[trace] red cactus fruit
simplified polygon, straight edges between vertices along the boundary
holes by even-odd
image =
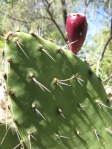
[[[70,14],[67,16],[66,25],[66,30],[67,36],[69,43],[69,47],[71,51],[75,54],[77,54],[77,52],[81,49],[81,45],[82,46],[86,36],[87,28],[87,24],[86,17],[81,14],[75,13],[77,14]]]

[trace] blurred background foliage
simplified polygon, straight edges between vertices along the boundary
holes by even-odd
[[[56,43],[63,46],[67,44],[65,25],[67,14],[72,13],[81,13],[85,15],[86,15],[87,20],[88,24],[88,30],[85,42],[81,50],[78,55],[81,59],[86,59],[86,60],[96,72],[97,75],[100,75],[101,79],[103,80],[104,84],[112,86],[112,0],[0,0],[0,47],[1,58],[0,62],[2,63],[2,50],[4,45],[3,44],[3,37],[6,33],[10,31],[15,32],[13,31],[20,30],[26,32],[32,31],[42,36],[43,38],[52,40]]]

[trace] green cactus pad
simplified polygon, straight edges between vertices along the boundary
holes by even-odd
[[[9,125],[3,124],[1,124],[0,127],[0,149],[12,149],[17,146],[17,144],[21,143],[19,141],[19,139],[17,135],[17,131],[14,126],[13,123],[10,123],[10,125],[8,124]]]
[[[9,107],[12,114],[13,122],[12,122],[16,127],[17,135],[18,133],[20,139],[18,139],[19,143],[17,145],[27,149],[95,149],[101,149],[99,148],[111,149],[112,129],[111,125],[112,123],[112,110],[101,81],[99,77],[97,77],[91,69],[88,63],[82,61],[76,56],[69,51],[63,48],[58,46],[54,43],[50,41],[44,39],[34,34],[28,34],[20,32],[16,32],[16,33],[8,35],[5,41],[5,58],[6,86],[6,90],[8,94]],[[8,139],[8,135],[6,135],[4,140]]]

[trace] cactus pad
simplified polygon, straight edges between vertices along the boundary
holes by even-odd
[[[58,46],[54,43],[50,41],[44,39],[32,33],[28,34],[20,32],[9,34],[5,40],[5,57],[4,55],[5,62],[5,85],[6,91],[8,98],[8,106],[12,116],[12,121],[9,125],[7,121],[7,129],[4,129],[4,132],[0,130],[2,133],[3,138],[0,137],[1,143],[0,148],[3,149],[3,144],[7,141],[7,146],[12,142],[6,140],[11,139],[11,134],[9,139],[8,133],[11,133],[8,129],[10,130],[14,128],[15,130],[15,137],[12,133],[12,138],[11,140],[16,139],[16,145],[14,143],[12,148],[10,146],[8,149],[17,148],[32,149],[97,149],[104,148],[109,149],[111,148],[112,122],[112,112],[110,104],[107,99],[107,97],[101,81],[99,77],[97,77],[91,69],[88,63],[81,60],[71,52],[63,48]]]

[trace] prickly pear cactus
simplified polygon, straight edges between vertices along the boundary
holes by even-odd
[[[111,149],[112,121],[112,113],[111,106],[107,97],[100,78],[95,75],[89,66],[89,64],[80,60],[80,59],[69,51],[63,48],[56,45],[55,43],[45,40],[38,36],[32,33],[28,34],[20,32],[10,33],[5,39],[5,54],[4,58],[5,62],[5,72],[4,76],[5,80],[5,85],[6,93],[8,97],[8,108],[11,113],[12,120],[2,122],[3,130],[0,126],[0,139],[1,143],[0,148],[4,149],[4,145],[8,149],[19,149],[21,148],[28,149],[99,149],[103,148],[107,149]],[[8,127],[4,128],[4,123]]]

